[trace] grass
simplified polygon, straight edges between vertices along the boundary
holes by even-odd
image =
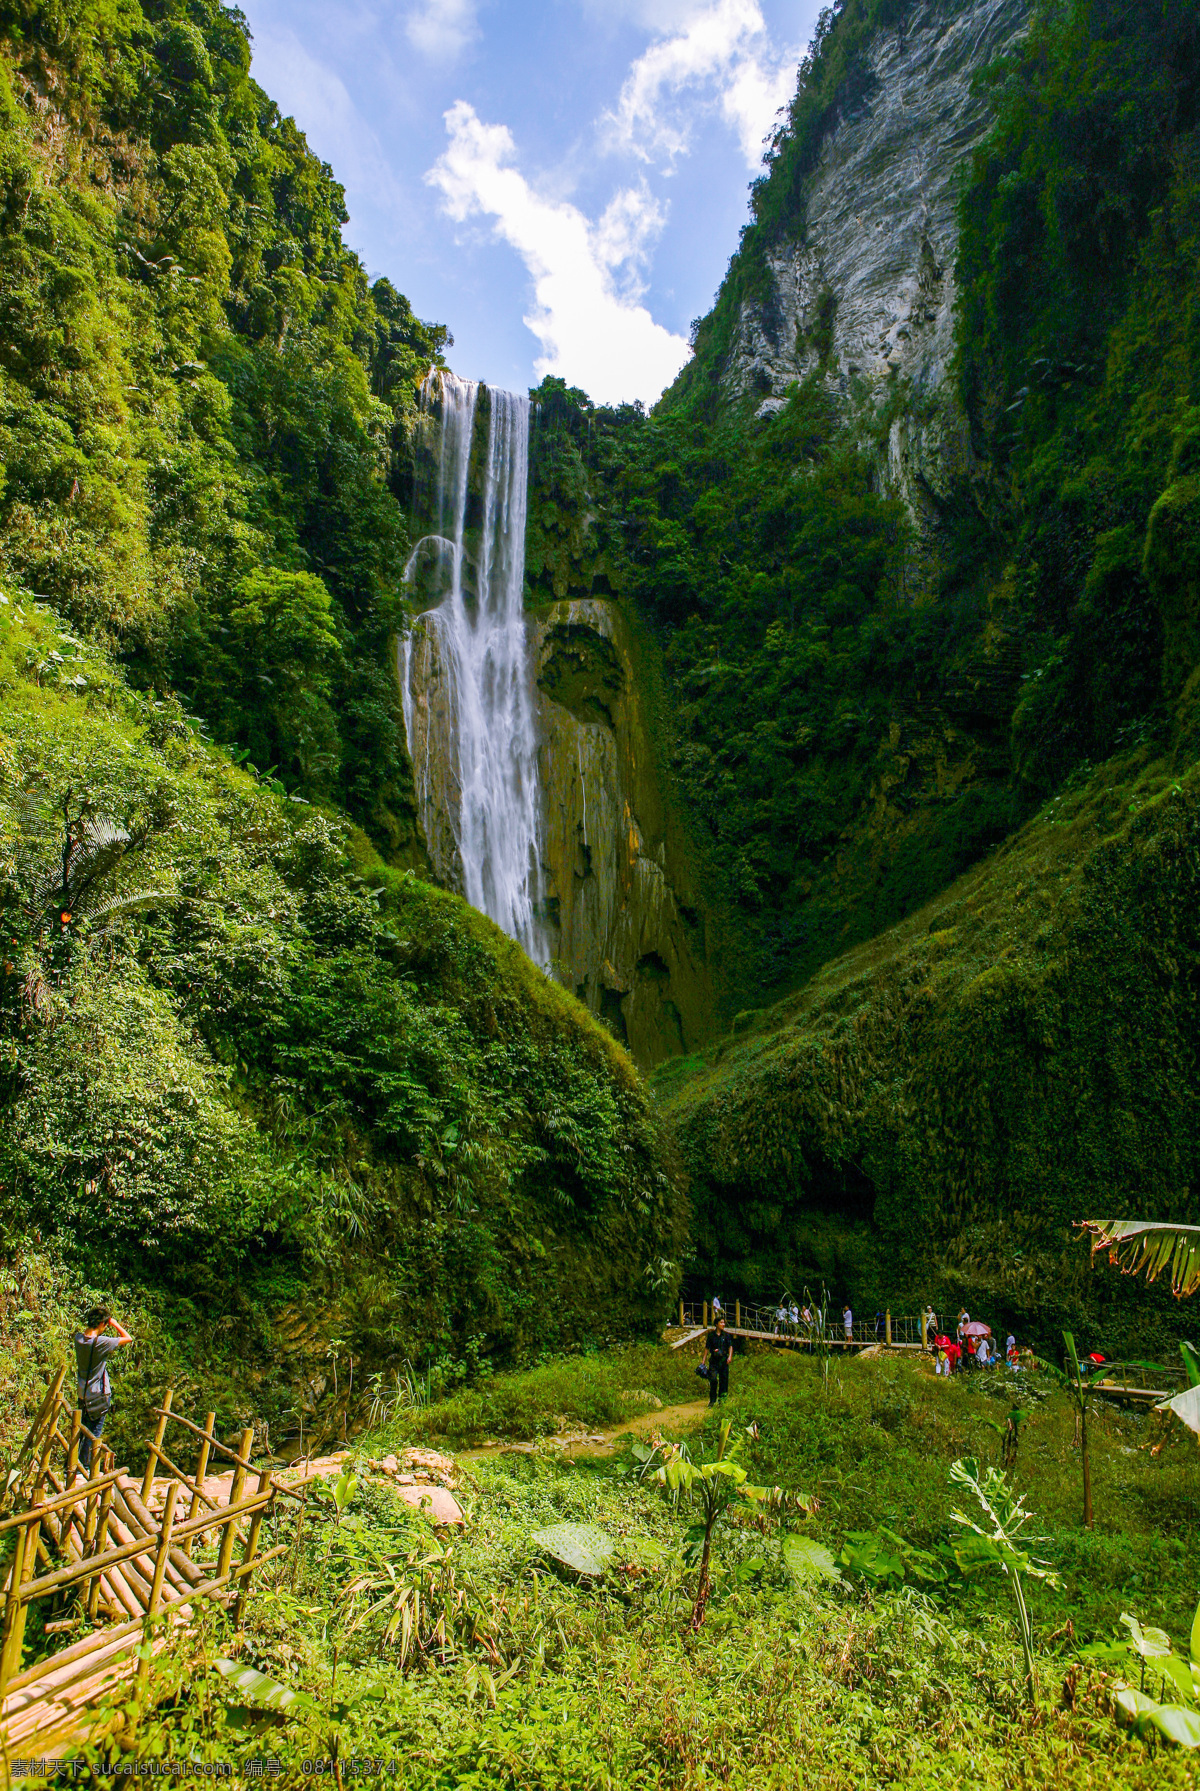
[[[690,1517],[671,1508],[626,1449],[610,1460],[567,1463],[537,1455],[471,1461],[460,1493],[469,1520],[461,1538],[439,1542],[387,1487],[362,1479],[339,1525],[328,1493],[312,1501],[302,1542],[266,1572],[250,1610],[242,1659],[313,1700],[283,1717],[257,1711],[211,1669],[231,1648],[219,1614],[155,1670],[163,1705],[109,1750],[234,1761],[237,1775],[268,1754],[282,1762],[281,1786],[307,1783],[304,1760],[337,1758],[343,1784],[366,1755],[385,1758],[406,1790],[663,1791],[729,1784],[750,1791],[838,1791],[900,1783],[933,1789],[967,1778],[973,1786],[1182,1787],[1197,1782],[1189,1755],[1149,1747],[1113,1726],[1104,1678],[1077,1662],[1078,1646],[1108,1633],[1125,1608],[1185,1641],[1200,1575],[1195,1503],[1199,1466],[1190,1438],[1153,1417],[1114,1414],[1095,1425],[1096,1530],[1080,1529],[1078,1463],[1065,1396],[1024,1385],[1030,1412],[1016,1469],[1063,1585],[1032,1592],[1040,1708],[1032,1714],[1022,1700],[1020,1650],[1002,1582],[985,1578],[881,1592],[852,1577],[798,1584],[782,1563],[780,1525],[747,1512],[718,1531],[713,1598],[700,1636],[687,1635],[694,1575],[681,1554]],[[727,1409],[753,1478],[818,1495],[820,1509],[802,1527],[836,1551],[846,1531],[885,1523],[930,1548],[948,1535],[950,1460],[996,1442],[984,1419],[1008,1409],[1003,1381],[937,1382],[911,1361],[850,1361],[829,1372],[804,1357],[766,1354],[736,1359]],[[480,1394],[487,1424],[520,1436],[558,1407],[587,1420],[635,1379],[667,1399],[690,1366],[663,1350],[639,1349],[496,1378]],[[614,1565],[595,1583],[560,1574],[530,1538],[539,1527],[566,1520],[600,1524],[615,1541]],[[402,1660],[402,1642],[385,1633],[398,1586],[421,1589],[427,1647]],[[422,1413],[423,1436],[442,1438],[477,1425],[465,1394]],[[396,1437],[362,1438],[364,1456]],[[705,1415],[696,1448],[717,1421]]]
[[[416,1411],[406,1413],[387,1433],[394,1443],[421,1441],[471,1447],[492,1440],[532,1440],[561,1428],[582,1426],[593,1429],[617,1425],[636,1411],[645,1410],[650,1402],[630,1396],[648,1392],[667,1406],[697,1397],[694,1356],[645,1344],[589,1355],[559,1358],[522,1372],[490,1376]]]

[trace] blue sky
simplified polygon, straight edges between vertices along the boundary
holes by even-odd
[[[811,0],[378,0],[241,0],[253,33],[254,74],[343,182],[351,219],[345,234],[372,274],[385,274],[408,295],[419,315],[448,325],[456,338],[450,361],[459,373],[519,390],[552,371],[585,388],[597,401],[654,400],[686,358],[689,321],[708,310],[747,214],[747,190],[778,107],[788,98],[819,7]]]

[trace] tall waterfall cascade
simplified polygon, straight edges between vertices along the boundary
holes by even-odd
[[[427,606],[399,647],[398,678],[422,826],[437,878],[490,916],[539,963],[549,959],[539,915],[542,821],[531,644],[523,604],[529,421],[528,397],[481,386],[442,370],[431,370],[420,393],[427,416],[440,411],[440,445],[428,513],[435,529],[416,543],[404,579]]]

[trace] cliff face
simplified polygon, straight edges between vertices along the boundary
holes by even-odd
[[[643,1066],[690,1049],[711,1030],[713,996],[708,922],[691,884],[686,860],[658,786],[634,643],[626,617],[616,603],[590,598],[555,603],[532,620],[538,693],[539,771],[544,807],[543,874],[546,893],[546,921],[555,973],[591,1011],[605,1019]]]
[[[845,109],[824,142],[818,166],[807,182],[797,232],[768,252],[769,295],[743,301],[724,376],[731,396],[758,396],[764,409],[779,408],[788,384],[818,372],[848,411],[904,393],[890,428],[883,472],[887,483],[917,518],[970,458],[966,421],[946,377],[952,351],[957,239],[955,208],[964,162],[990,123],[986,100],[971,91],[977,74],[1015,45],[1028,23],[1030,0],[924,0],[897,27],[880,32],[871,46],[865,96]]]
[[[689,853],[662,795],[649,720],[651,681],[643,675],[634,627],[619,603],[590,594],[596,571],[580,572],[588,516],[586,483],[570,495],[563,513],[576,554],[570,558],[577,594],[552,602],[543,577],[511,618],[515,635],[502,677],[494,651],[479,646],[484,598],[479,588],[487,519],[497,508],[486,499],[489,414],[497,400],[480,387],[469,437],[456,443],[442,403],[431,401],[410,432],[407,478],[412,515],[427,530],[410,558],[409,589],[421,612],[399,649],[397,666],[423,841],[436,881],[474,899],[464,853],[466,781],[460,731],[471,716],[459,631],[443,600],[448,580],[457,577],[465,628],[492,684],[527,679],[528,701],[516,706],[532,719],[536,747],[537,812],[531,949],[560,983],[606,1024],[644,1068],[692,1048],[713,1030],[714,930],[693,888]],[[505,753],[511,704],[487,724],[487,749]],[[503,833],[511,823],[498,807],[485,817],[487,829]],[[459,496],[448,502],[446,468],[458,466]],[[529,788],[525,764],[510,780]]]

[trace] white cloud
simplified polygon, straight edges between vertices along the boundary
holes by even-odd
[[[769,43],[758,0],[715,0],[714,4],[692,9],[675,33],[652,44],[630,67],[615,110],[604,121],[610,145],[649,160],[657,154],[669,162],[688,149],[692,122],[685,108],[675,102],[685,90],[706,89],[718,100],[722,114],[735,129],[748,165],[756,169],[779,108],[792,96],[799,50],[775,51]]]
[[[450,145],[426,177],[441,192],[445,211],[459,222],[479,213],[494,219],[496,234],[520,253],[534,283],[536,309],[523,320],[540,341],[544,353],[534,362],[537,375],[554,374],[582,387],[598,402],[613,403],[636,399],[654,403],[688,358],[688,342],[656,323],[638,299],[638,275],[664,215],[644,187],[621,191],[594,225],[572,204],[540,198],[513,163],[516,148],[508,128],[484,124],[469,104],[459,100],[445,115]]]
[[[477,34],[474,0],[422,0],[408,12],[404,26],[411,45],[421,53],[437,61],[452,61]]]

